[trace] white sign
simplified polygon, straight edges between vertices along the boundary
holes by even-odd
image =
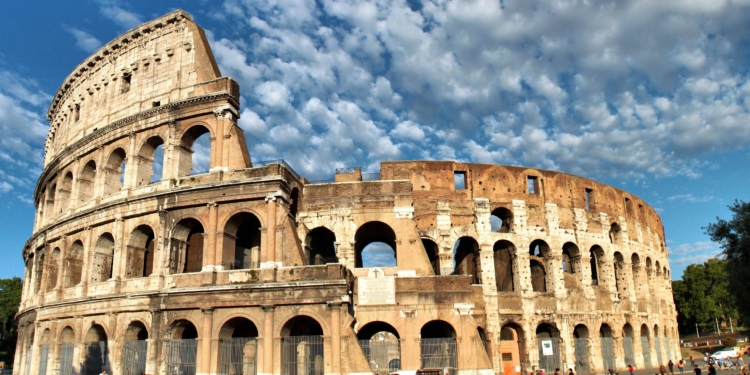
[[[392,276],[386,276],[382,269],[378,268],[374,268],[368,272],[368,277],[358,277],[358,305],[395,305],[395,278]]]
[[[542,354],[545,356],[550,356],[554,355],[553,350],[552,344],[552,340],[543,340],[541,341],[542,347]]]

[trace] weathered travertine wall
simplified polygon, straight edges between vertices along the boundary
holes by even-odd
[[[357,169],[338,171],[332,183],[309,183],[282,161],[253,165],[238,123],[239,87],[231,78],[221,76],[203,32],[184,11],[176,11],[132,30],[108,44],[76,68],[60,88],[47,115],[51,123],[44,168],[35,192],[37,214],[33,233],[23,251],[26,266],[15,373],[98,373],[103,367],[114,374],[231,373],[290,374],[308,373],[353,374],[452,366],[462,373],[516,373],[537,368],[575,367],[580,373],[631,364],[641,368],[674,359],[679,349],[663,226],[656,212],[638,197],[592,180],[568,174],[517,167],[437,161],[382,162],[379,176],[364,175]],[[210,137],[210,170],[198,175],[193,169],[193,142],[204,133]],[[164,150],[162,180],[152,182],[158,145]]]

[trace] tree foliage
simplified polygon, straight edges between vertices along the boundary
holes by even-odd
[[[17,328],[15,320],[15,316],[18,311],[21,298],[22,286],[22,280],[17,277],[9,279],[0,279],[0,350],[4,355],[0,356],[0,360],[4,360],[8,363],[13,361],[17,337]]]
[[[722,257],[726,262],[726,272],[730,281],[728,285],[728,291],[732,296],[741,316],[749,316],[750,310],[750,204],[736,199],[733,205],[728,206],[733,215],[729,221],[717,217],[717,221],[704,228],[712,241],[717,242],[722,249]]]
[[[679,313],[678,321],[682,332],[694,332],[694,324],[704,329],[714,330],[716,319],[723,322],[731,318],[736,322],[738,318],[738,314],[733,296],[729,291],[729,279],[726,269],[727,262],[716,258],[712,258],[702,264],[691,264],[685,270],[681,280],[673,283],[673,290],[676,306]]]

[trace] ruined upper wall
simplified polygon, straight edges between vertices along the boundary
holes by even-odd
[[[45,146],[45,166],[65,147],[113,121],[156,107],[201,94],[195,91],[197,84],[213,80],[221,76],[203,30],[195,24],[189,14],[180,9],[169,14],[143,24],[125,33],[102,47],[74,69],[59,88],[48,110],[47,118],[50,122],[50,130]]]

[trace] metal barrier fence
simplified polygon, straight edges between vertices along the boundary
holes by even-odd
[[[281,369],[283,375],[323,375],[324,371],[324,357],[323,338],[320,336],[291,336],[282,338],[282,356]]]
[[[170,375],[196,375],[196,369],[197,345],[197,339],[173,339],[168,342],[166,365],[166,373]]]
[[[30,375],[30,370],[32,362],[33,350],[33,345],[30,345],[28,350],[27,353],[27,354],[26,375]]]
[[[47,367],[49,351],[49,344],[43,344],[40,351],[39,370],[38,375],[46,375],[47,371]]]
[[[629,365],[636,366],[633,345],[632,338],[628,336],[623,337],[623,347],[625,363],[625,366]]]
[[[86,349],[86,356],[81,371],[81,375],[97,375],[101,374],[102,370],[106,369],[107,355],[107,341],[100,341],[98,342],[92,342],[87,344]]]
[[[610,369],[617,370],[617,365],[616,358],[614,348],[614,342],[612,337],[600,337],[601,352],[603,363],[603,369],[606,370]]]
[[[373,372],[377,375],[386,375],[390,372],[400,370],[400,344],[398,340],[371,340],[359,340],[360,346]]]
[[[457,344],[455,338],[422,338],[420,341],[421,368],[457,368]]]
[[[75,346],[73,343],[68,342],[62,344],[61,351],[60,375],[73,375],[73,358]]]
[[[574,338],[574,345],[575,367],[576,373],[590,373],[591,371],[590,365],[589,344],[589,339],[583,338]]]
[[[538,340],[539,364],[539,368],[542,369],[549,373],[553,373],[556,368],[563,368],[560,355],[558,338],[539,338]],[[550,346],[546,351],[544,348],[545,344],[549,344]]]
[[[641,342],[642,354],[644,358],[644,367],[647,368],[653,368],[650,353],[649,342],[648,337],[642,336],[641,338]]]
[[[660,338],[656,335],[654,338],[655,347],[657,358],[657,363],[656,365],[657,367],[663,364],[664,364],[662,354],[662,347]]]
[[[123,375],[140,375],[145,374],[146,370],[147,344],[148,344],[146,340],[130,340],[124,342],[123,351]]]
[[[222,339],[220,342],[220,352],[219,373],[226,375],[256,375],[257,351],[258,344],[256,338],[252,337],[237,337],[239,338]]]

